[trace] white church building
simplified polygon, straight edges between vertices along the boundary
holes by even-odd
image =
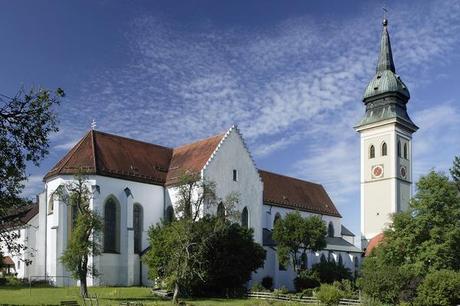
[[[181,174],[189,171],[215,183],[217,196],[223,198],[232,193],[239,194],[238,209],[241,213],[241,224],[254,229],[254,239],[268,251],[264,266],[252,275],[252,282],[259,282],[266,276],[272,277],[276,288],[284,286],[292,290],[295,273],[292,268],[280,266],[276,252],[276,245],[271,236],[275,220],[297,210],[303,216],[319,215],[328,228],[326,249],[316,252],[309,252],[304,264],[309,268],[322,260],[340,262],[354,272],[358,269],[363,250],[355,246],[355,236],[342,223],[342,217],[322,185],[262,170],[257,168],[238,128],[234,126],[224,133],[175,148],[166,147],[93,130],[88,132],[44,177],[44,190],[38,197],[38,207],[29,221],[34,222],[24,237],[35,251],[32,265],[18,270],[18,277],[40,279],[45,277],[58,286],[75,284],[59,259],[68,244],[72,210],[53,195],[59,186],[72,180],[80,168],[86,171],[94,196],[89,205],[102,216],[104,224],[102,236],[103,253],[89,261],[101,274],[88,280],[88,285],[150,285],[147,275],[148,268],[141,260],[148,247],[147,231],[149,227],[174,214],[175,192]],[[385,21],[377,70],[365,94],[366,115],[356,128],[361,135],[361,221],[364,246],[387,225],[390,213],[406,208],[411,192],[411,134],[417,129],[406,113],[406,104],[409,98],[407,89],[395,72],[387,28]],[[13,262],[18,263],[21,257],[11,256]]]

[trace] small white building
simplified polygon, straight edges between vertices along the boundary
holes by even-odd
[[[26,279],[33,275],[35,266],[27,264],[35,259],[36,251],[35,247],[39,225],[38,218],[38,205],[34,204],[27,205],[15,211],[12,211],[2,219],[1,229],[9,232],[9,237],[13,238],[15,244],[25,246],[28,248],[24,250],[18,251],[8,249],[8,243],[2,243],[1,248],[1,252],[4,256],[3,260],[4,268],[0,273],[4,275],[6,274],[13,275],[20,279]]]
[[[254,239],[268,251],[265,266],[255,273],[251,282],[259,281],[266,276],[272,276],[276,287],[284,286],[292,290],[295,274],[289,266],[285,268],[279,265],[276,254],[276,247],[271,238],[274,220],[293,211],[298,211],[304,216],[319,215],[328,226],[327,248],[319,252],[311,252],[306,260],[308,267],[320,261],[321,256],[342,263],[354,272],[362,252],[349,241],[350,233],[342,234],[341,216],[321,185],[257,169],[238,129],[234,126],[225,133],[176,148],[169,148],[92,130],[85,135],[44,177],[44,191],[39,197],[39,213],[34,218],[34,239],[28,242],[37,252],[29,273],[21,274],[21,278],[31,276],[34,280],[46,277],[59,286],[75,284],[59,259],[68,243],[72,217],[72,209],[52,195],[59,186],[74,179],[73,175],[81,168],[88,173],[88,181],[95,194],[89,206],[100,213],[104,221],[104,229],[102,237],[103,253],[90,259],[91,264],[100,272],[99,277],[88,279],[88,285],[146,285],[150,283],[147,277],[148,267],[141,263],[141,257],[148,247],[147,232],[149,226],[158,223],[174,210],[176,186],[181,175],[186,171],[199,174],[203,178],[215,183],[217,196],[223,198],[232,193],[239,193],[238,209],[241,213],[242,223],[254,229]]]

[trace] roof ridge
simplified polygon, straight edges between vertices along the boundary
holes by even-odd
[[[88,132],[68,153],[62,160],[63,160],[63,162],[58,169],[55,170],[58,172],[60,172],[70,160],[86,139],[86,138],[90,136],[91,132]],[[47,176],[49,172],[53,171],[53,168],[52,170],[48,172],[45,176],[45,177]]]
[[[172,149],[174,150],[186,147],[192,145],[202,142],[207,141],[213,138],[222,137],[223,137],[228,133],[226,132],[217,134],[204,138],[194,141],[193,142],[180,145],[173,148]]]
[[[264,172],[266,173],[275,175],[291,179],[304,183],[312,184],[313,185],[320,186],[324,188],[325,187],[321,184],[305,180],[299,178],[286,175],[273,172],[261,169],[257,169],[260,171],[258,172]]]
[[[94,168],[96,173],[98,172],[97,161],[96,146],[95,141],[95,135],[94,130],[91,130],[91,135],[92,137],[91,142],[93,157]]]
[[[118,138],[120,138],[132,141],[149,145],[153,146],[170,150],[173,150],[174,148],[161,145],[145,141],[127,137],[126,136],[122,136],[105,132],[94,130],[95,133],[105,135],[112,136]]]

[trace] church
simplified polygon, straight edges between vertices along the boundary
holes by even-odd
[[[235,125],[223,133],[174,148],[166,147],[93,130],[89,131],[44,177],[44,190],[38,197],[38,205],[32,205],[22,210],[25,222],[13,229],[21,232],[23,241],[35,252],[16,256],[4,253],[15,265],[18,277],[33,280],[47,279],[57,286],[76,285],[59,259],[68,244],[73,210],[53,195],[58,187],[72,180],[80,168],[86,171],[93,196],[89,206],[101,215],[104,225],[102,236],[102,255],[90,257],[90,263],[101,275],[88,279],[88,285],[127,286],[152,284],[147,277],[148,267],[142,263],[142,257],[148,249],[147,229],[174,214],[179,177],[185,172],[190,172],[215,183],[217,196],[221,199],[234,192],[239,195],[237,208],[241,214],[241,225],[253,228],[255,240],[267,250],[265,265],[252,275],[251,283],[259,282],[266,276],[272,277],[275,288],[284,286],[292,290],[295,273],[291,267],[280,265],[276,252],[276,244],[272,238],[273,224],[280,218],[293,211],[299,211],[303,217],[319,215],[327,227],[326,249],[316,252],[310,251],[303,264],[309,268],[323,259],[343,264],[354,273],[358,270],[363,252],[356,244],[355,235],[342,224],[342,216],[321,184],[258,169],[246,145],[242,134]],[[407,114],[406,105],[409,99],[409,91],[395,71],[386,21],[384,21],[380,50],[376,74],[366,89],[363,100],[366,107],[365,115],[355,128],[361,137],[361,245],[365,248],[373,237],[378,236],[389,222],[390,214],[406,208],[411,194],[411,135],[417,128]],[[20,261],[31,258],[33,264],[20,267]]]

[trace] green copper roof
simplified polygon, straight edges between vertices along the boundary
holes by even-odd
[[[406,86],[400,78],[395,72],[395,67],[393,59],[390,40],[387,28],[388,22],[385,18],[383,24],[383,29],[380,46],[380,51],[376,69],[376,73],[374,77],[368,85],[365,91],[363,98],[364,100],[382,94],[391,92],[398,93],[409,99],[410,95]]]
[[[384,18],[382,35],[380,45],[380,50],[375,74],[366,89],[363,97],[363,101],[366,106],[366,112],[364,116],[360,121],[355,128],[357,128],[371,124],[392,119],[403,125],[410,130],[415,131],[418,129],[408,115],[406,105],[411,97],[407,87],[398,75],[397,76],[393,59],[391,45],[387,27],[389,22]]]

